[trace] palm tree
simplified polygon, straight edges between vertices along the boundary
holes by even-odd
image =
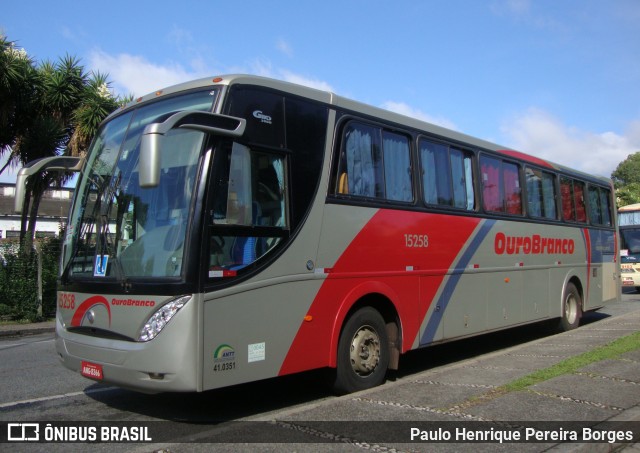
[[[93,72],[90,77],[87,84],[85,86],[82,101],[74,111],[72,118],[75,128],[70,138],[67,150],[70,155],[76,157],[85,157],[91,141],[96,134],[101,123],[110,113],[120,106],[132,101],[132,96],[114,98],[111,93],[106,73]]]
[[[120,98],[111,96],[106,75],[88,73],[75,57],[66,56],[55,63],[47,61],[37,65],[17,44],[0,34],[0,157],[7,157],[7,164],[0,170],[0,174],[10,165],[23,165],[35,159],[66,154],[80,156],[84,155],[102,120],[122,102]],[[34,280],[37,256],[33,252],[33,241],[38,208],[43,192],[53,184],[62,185],[66,176],[46,171],[28,178],[25,201],[22,212],[21,244],[19,261],[24,265],[17,267],[17,282]],[[32,304],[28,297],[35,291],[31,290],[20,296],[14,308],[20,307],[20,314],[38,318],[37,303]]]
[[[46,62],[36,68],[37,75],[35,91],[39,96],[33,107],[31,124],[15,141],[13,150],[23,165],[33,160],[62,154],[74,128],[72,121],[73,112],[81,102],[84,87],[89,78],[76,58],[66,56],[57,63]],[[34,235],[36,219],[41,197],[45,190],[55,181],[58,176],[43,172],[40,176],[30,178],[27,188],[28,197],[23,214],[21,240],[24,246],[29,248]],[[30,201],[30,209],[26,210]]]
[[[37,74],[33,62],[23,49],[17,48],[15,43],[0,34],[0,157],[9,154],[6,165],[0,170],[0,174],[12,163],[17,163],[19,155],[12,148],[18,137],[24,134],[30,122],[33,105],[37,97],[33,91],[37,86]]]
[[[0,155],[10,152],[8,164],[26,164],[34,159],[66,154],[83,157],[102,120],[111,112],[128,100],[112,96],[106,75],[98,73],[87,73],[77,58],[67,55],[55,63],[48,61],[36,66],[23,50],[17,48],[14,43],[0,36],[0,134]],[[53,184],[62,184],[67,177],[44,172],[29,178],[22,222],[21,243],[29,250],[34,236],[37,213],[42,193]]]

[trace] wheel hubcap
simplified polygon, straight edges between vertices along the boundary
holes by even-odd
[[[368,376],[375,370],[380,360],[380,342],[379,337],[375,330],[369,326],[364,326],[357,331],[352,340],[350,350],[350,360],[354,372],[360,376]]]
[[[575,322],[577,315],[577,301],[574,295],[571,294],[566,297],[565,303],[565,317],[567,321],[571,324]]]

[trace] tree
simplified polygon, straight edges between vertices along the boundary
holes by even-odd
[[[84,89],[83,102],[74,110],[72,119],[76,127],[70,138],[68,145],[69,154],[78,157],[85,157],[89,146],[93,138],[97,133],[101,122],[114,110],[120,106],[132,101],[132,96],[114,98],[110,92],[106,74],[97,73],[93,73]]]
[[[616,191],[619,206],[623,206],[635,203],[640,203],[640,151],[628,156],[625,160],[620,163],[611,175]]]
[[[1,55],[0,60],[0,155],[10,152],[7,165],[25,164],[35,159],[65,154],[83,157],[103,118],[128,100],[111,95],[106,75],[98,73],[88,73],[77,58],[68,55],[59,59],[57,63],[46,61],[37,65],[27,56],[26,52],[4,37],[0,36]],[[33,239],[40,197],[52,184],[63,184],[65,176],[44,172],[29,178],[22,223],[21,241],[28,250]]]
[[[631,183],[620,188],[616,190],[616,195],[618,207],[626,206],[631,204],[640,203],[640,183]]]
[[[24,50],[16,47],[14,42],[8,41],[4,36],[0,35],[0,156],[10,153],[7,163],[0,171],[1,174],[10,163],[15,163],[18,157],[13,151],[12,147],[15,143],[18,137],[26,132],[30,120],[30,116],[36,96],[34,96],[33,90],[37,85],[37,74],[33,62]]]

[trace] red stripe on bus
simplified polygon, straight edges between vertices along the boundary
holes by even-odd
[[[590,286],[591,282],[592,256],[591,239],[589,230],[584,227],[583,232],[585,242],[585,246],[587,267],[587,283],[585,293],[585,298],[584,302],[585,306],[588,304],[589,300]],[[602,261],[602,258],[599,259]]]
[[[518,151],[510,150],[499,150],[498,152],[502,153],[509,156],[516,158],[544,167],[554,169],[556,168],[549,162],[540,158],[523,153]]]
[[[107,300],[104,296],[96,295],[91,297],[86,300],[80,305],[76,311],[73,316],[70,324],[72,327],[76,327],[81,326],[82,321],[87,311],[93,307],[97,305],[103,305],[106,307],[108,315],[109,327],[111,324],[111,312],[109,304]]]
[[[401,321],[403,352],[410,349],[419,332],[420,326],[447,272],[480,221],[478,218],[388,210],[379,210],[343,252],[324,281],[307,314],[313,317],[313,322],[302,322],[280,370],[280,375],[316,368],[335,365],[335,358],[340,329],[350,308],[363,297],[378,294],[390,300],[394,305]],[[406,271],[411,266],[421,270],[417,272]],[[436,272],[423,273],[431,270],[440,270]]]

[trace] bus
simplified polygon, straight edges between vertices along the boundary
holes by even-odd
[[[618,222],[621,240],[620,246],[622,282],[622,286],[626,288],[633,287],[636,291],[640,291],[640,203],[623,206],[618,209]]]
[[[417,348],[545,320],[556,320],[561,330],[576,329],[583,313],[620,298],[618,236],[611,182],[463,134],[308,87],[249,75],[226,75],[173,86],[135,100],[105,119],[85,158],[55,157],[34,162],[20,171],[16,201],[19,208],[27,179],[44,171],[79,171],[79,176],[62,245],[56,321],[56,349],[65,367],[94,380],[148,393],[201,391],[316,369],[329,369],[335,391],[344,394],[383,384],[388,370],[398,369],[400,355]]]

